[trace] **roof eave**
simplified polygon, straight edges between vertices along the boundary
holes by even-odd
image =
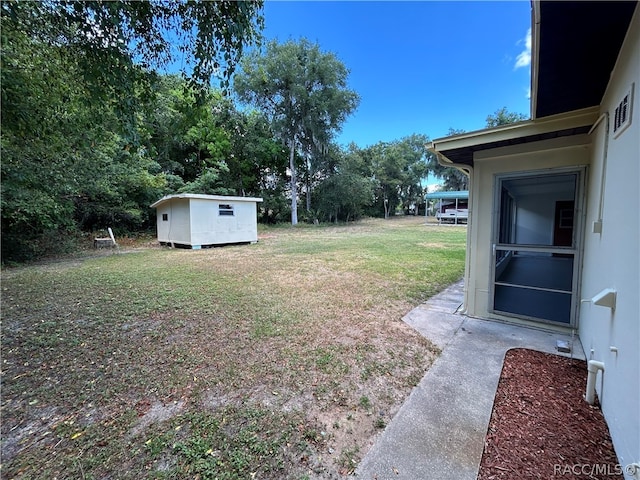
[[[150,205],[150,208],[154,208],[163,203],[175,199],[200,199],[220,201],[258,202],[262,202],[264,198],[256,197],[242,197],[234,196],[214,195],[200,194],[182,193],[180,194],[174,194],[168,195],[162,198]]]
[[[425,195],[425,199],[441,199],[445,200],[464,199],[468,199],[469,195],[469,191],[467,190],[465,191],[446,191],[432,192]]]
[[[585,109],[551,116],[536,120],[530,120],[466,133],[433,140],[427,147],[430,152],[435,153],[441,164],[457,165],[447,156],[447,152],[467,150],[471,158],[474,151],[483,150],[482,145],[493,145],[500,142],[511,141],[524,143],[526,139],[555,132],[564,131],[581,127],[590,126],[597,120],[599,113],[599,107],[591,107]],[[473,159],[469,158],[468,166],[473,166]]]

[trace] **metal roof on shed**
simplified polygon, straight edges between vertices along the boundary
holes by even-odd
[[[441,200],[458,199],[468,199],[469,195],[469,191],[442,191],[440,192],[434,192],[430,193],[425,196],[426,199],[437,199]]]

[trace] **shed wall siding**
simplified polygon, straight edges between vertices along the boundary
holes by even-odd
[[[638,89],[640,85],[640,14],[638,7],[601,106],[601,113],[609,112],[610,125],[604,191],[602,233],[593,233],[591,224],[598,219],[602,173],[604,161],[606,122],[602,121],[594,132],[588,198],[582,283],[582,298],[591,298],[605,288],[614,288],[617,292],[617,301],[615,310],[583,302],[580,313],[579,335],[588,358],[605,362],[605,371],[602,380],[598,379],[597,391],[621,465],[640,461],[640,319],[639,243],[640,235],[640,97]],[[615,109],[631,83],[635,83],[631,126],[614,139],[613,127]],[[618,349],[617,354],[611,351],[612,346]]]
[[[210,245],[247,242],[257,242],[257,220],[256,203],[252,201],[216,201],[200,199],[191,199],[191,219],[192,245]],[[219,216],[219,207],[222,203],[233,205],[234,211],[234,216]]]
[[[157,219],[158,241],[165,243],[171,243],[190,244],[191,230],[190,232],[189,209],[189,201],[186,199],[173,199],[163,203],[157,207]],[[168,220],[163,222],[162,218],[163,213],[168,215]]]

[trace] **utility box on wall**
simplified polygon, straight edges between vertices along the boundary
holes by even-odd
[[[239,243],[254,243],[258,241],[257,230],[257,203],[262,201],[262,198],[193,194],[176,194],[164,197],[150,206],[157,210],[157,223],[158,241],[162,244],[186,248],[197,249],[210,246]]]

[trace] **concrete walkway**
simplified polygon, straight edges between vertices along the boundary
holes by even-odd
[[[376,480],[476,480],[504,356],[508,349],[521,347],[557,354],[556,340],[572,341],[571,336],[545,331],[467,317],[456,313],[463,300],[463,283],[457,283],[408,313],[403,320],[443,350],[441,354],[363,459],[356,471],[357,478]],[[585,359],[582,348],[576,336],[572,357]]]

